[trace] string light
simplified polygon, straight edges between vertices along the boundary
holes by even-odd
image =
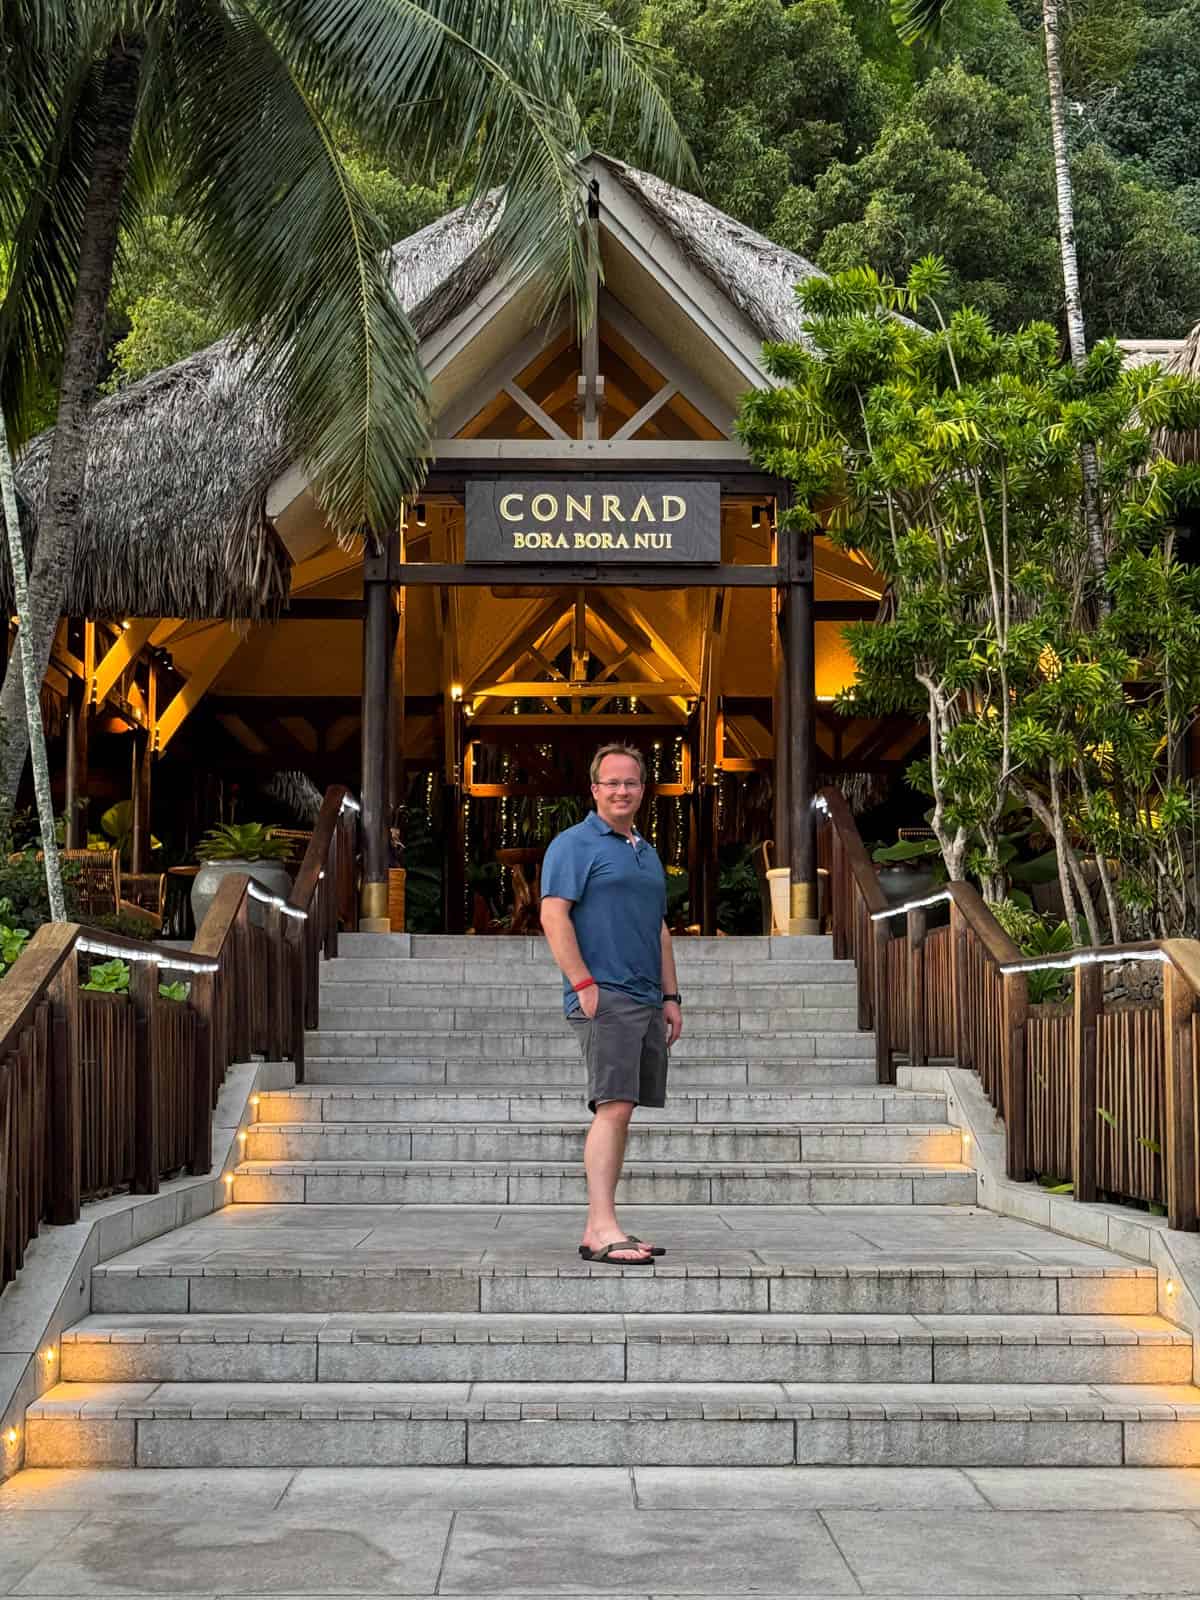
[[[86,954],[102,955],[132,963],[153,962],[164,968],[197,974],[215,974],[220,970],[217,962],[172,955],[166,948],[160,954],[157,948],[152,952],[148,952],[108,943],[91,935],[81,935],[76,942],[77,949]]]
[[[263,890],[252,878],[248,883],[247,890],[249,898],[278,910],[283,914],[297,920],[307,921],[308,913],[290,905],[280,897]]]
[[[877,912],[871,914],[870,921],[877,922],[906,915],[911,911],[925,908],[937,904],[950,901],[953,897],[948,890],[942,890],[928,896]]]

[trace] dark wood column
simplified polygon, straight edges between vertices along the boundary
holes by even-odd
[[[132,806],[130,870],[135,875],[147,872],[149,868],[150,850],[151,778],[151,759],[149,735],[144,728],[138,727],[133,731],[131,763],[131,794]]]
[[[84,665],[83,679],[72,678],[69,689],[66,746],[65,801],[66,827],[66,847],[74,849],[86,847],[88,827],[87,806],[89,786],[89,747],[91,712],[90,699],[95,668],[95,624],[89,620],[83,623],[82,657]]]
[[[782,867],[790,865],[790,738],[785,609],[787,591],[785,587],[778,592],[775,617],[777,662],[777,673],[773,699],[774,789],[774,841],[773,866]]]
[[[450,934],[464,933],[466,924],[466,874],[467,820],[462,778],[465,749],[464,711],[461,702],[451,701],[446,708],[443,721],[444,735],[447,742],[442,788],[444,853],[443,890],[445,931]]]
[[[369,932],[389,931],[388,908],[388,873],[389,773],[391,762],[392,717],[391,712],[393,621],[392,587],[395,581],[397,542],[394,535],[384,537],[381,553],[365,555],[363,571],[364,599],[362,712],[361,735],[362,799],[361,831],[363,859],[360,927]]]
[[[813,576],[811,538],[791,531],[785,535],[788,542],[789,583],[785,608],[785,626],[789,776],[789,858],[791,869],[791,933],[798,934],[817,932],[817,881],[814,814],[812,808],[815,773],[815,657]]]

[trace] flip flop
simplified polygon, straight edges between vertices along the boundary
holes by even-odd
[[[602,1263],[618,1266],[649,1266],[653,1264],[649,1255],[639,1259],[612,1259],[612,1251],[625,1251],[635,1246],[636,1241],[626,1238],[611,1243],[596,1251],[582,1245],[578,1248],[580,1256],[586,1261],[594,1263]]]
[[[667,1252],[665,1247],[657,1246],[648,1246],[651,1255],[656,1257],[665,1255]],[[632,1244],[643,1244],[644,1242],[638,1236],[632,1235],[627,1235],[628,1241]]]

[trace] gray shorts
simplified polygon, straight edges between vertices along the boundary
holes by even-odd
[[[600,987],[596,1017],[589,1019],[580,1010],[566,1020],[579,1040],[588,1075],[588,1108],[594,1112],[598,1103],[621,1100],[652,1107],[664,1107],[668,1066],[666,1027],[661,1006],[641,1003],[616,990]]]

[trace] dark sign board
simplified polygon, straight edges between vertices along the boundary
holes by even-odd
[[[620,479],[587,481],[569,478],[557,480],[468,481],[466,488],[466,557],[467,561],[660,562],[718,563],[721,559],[719,482]]]

